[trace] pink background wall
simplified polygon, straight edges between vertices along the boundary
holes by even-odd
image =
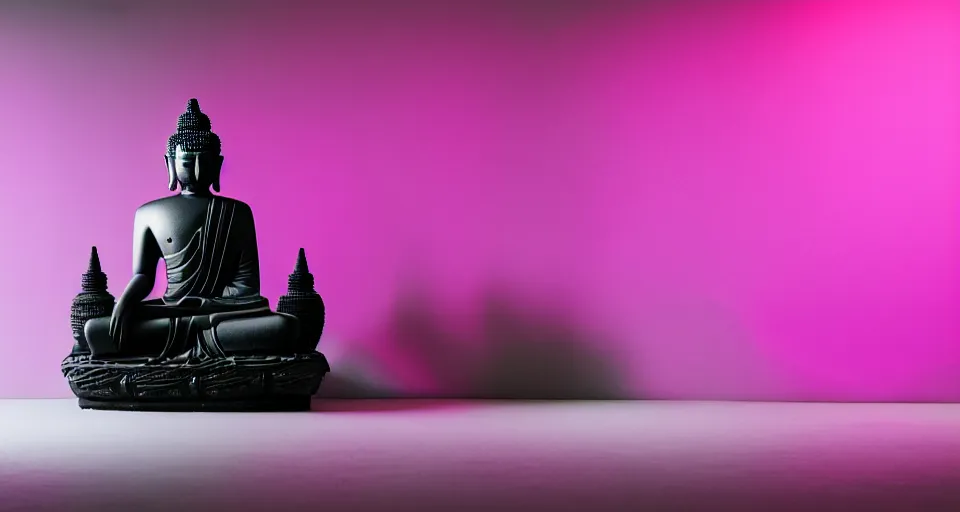
[[[5,187],[0,209],[0,286],[6,298],[0,312],[0,397],[69,397],[58,364],[71,345],[68,315],[91,245],[97,245],[114,294],[119,294],[130,275],[132,213],[139,204],[166,194],[161,154],[188,97],[197,97],[224,143],[223,193],[246,200],[257,214],[265,295],[275,304],[300,246],[305,247],[330,319],[321,345],[335,371],[321,393],[340,396],[472,396],[834,400],[960,400],[960,6],[955,1],[899,2],[651,2],[647,3],[495,2],[450,5],[328,2],[317,8],[281,2],[219,4],[176,2],[6,2],[0,5],[0,141]]]

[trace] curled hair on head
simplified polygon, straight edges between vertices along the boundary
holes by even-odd
[[[220,154],[221,148],[220,138],[215,134],[211,132],[192,132],[187,131],[176,133],[169,138],[167,148],[167,155],[175,156],[178,145],[182,151],[191,152],[207,152],[215,154]]]
[[[188,101],[186,111],[179,116],[176,133],[169,137],[167,144],[167,154],[171,156],[175,155],[178,145],[183,151],[196,152],[206,152],[219,154],[221,150],[221,142],[219,137],[211,131],[211,123],[209,117],[200,111],[198,102],[195,98]]]
[[[201,186],[208,182],[216,192],[220,191],[219,179],[220,165],[222,163],[220,138],[212,132],[209,117],[200,111],[199,104],[196,99],[190,99],[185,112],[178,117],[177,132],[168,138],[166,151],[168,175],[168,186],[171,191],[176,190],[178,184],[182,187]],[[199,158],[195,163],[195,168],[192,172],[181,170],[179,176],[174,164],[174,160],[178,147],[181,151],[195,153],[205,153],[204,159],[213,162],[214,167],[201,166]],[[201,168],[205,169],[205,174],[201,177]]]

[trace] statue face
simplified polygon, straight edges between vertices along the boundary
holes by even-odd
[[[173,191],[178,181],[184,190],[206,189],[212,185],[215,191],[219,191],[219,175],[222,163],[224,157],[207,152],[194,152],[184,151],[179,145],[174,156],[167,155],[166,159],[170,178],[170,186]]]

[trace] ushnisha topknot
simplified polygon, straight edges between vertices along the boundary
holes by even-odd
[[[177,132],[168,139],[167,148],[167,154],[171,156],[175,155],[178,145],[183,151],[196,152],[208,152],[220,155],[221,145],[220,138],[211,131],[211,123],[209,117],[201,111],[197,99],[193,98],[188,101],[185,112],[178,117]]]

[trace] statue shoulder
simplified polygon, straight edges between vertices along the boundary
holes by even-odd
[[[150,216],[155,214],[159,211],[169,208],[169,203],[175,198],[172,197],[168,198],[162,198],[148,202],[138,207],[135,213],[135,217],[139,219],[145,219]]]
[[[250,206],[244,202],[236,199],[223,196],[217,196],[222,200],[230,204],[234,207],[236,211],[242,213],[246,215],[252,215],[252,210]]]
[[[150,212],[150,211],[162,208],[167,204],[172,202],[176,200],[177,196],[172,196],[158,199],[150,201],[144,204],[137,208],[137,213],[144,212]]]

